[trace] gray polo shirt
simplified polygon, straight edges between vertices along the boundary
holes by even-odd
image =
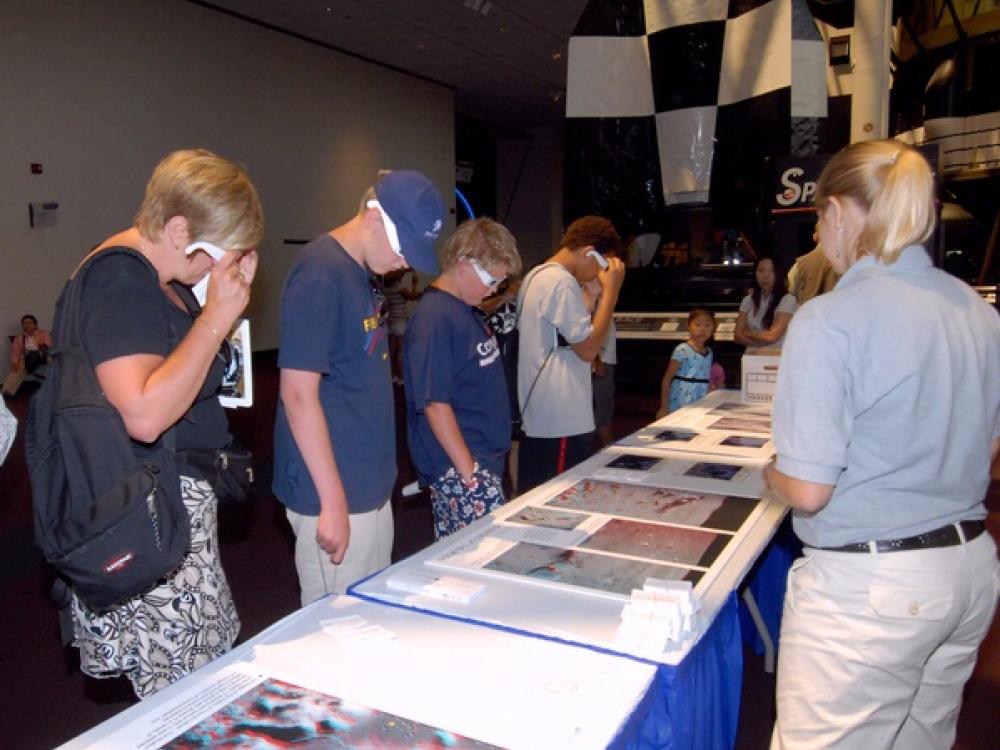
[[[836,486],[829,504],[814,515],[794,510],[793,524],[798,537],[811,546],[837,546],[852,542],[913,536],[959,520],[985,518],[983,500],[989,484],[989,442],[1000,435],[1000,317],[965,283],[933,267],[922,246],[907,247],[896,263],[886,266],[867,256],[851,266],[832,292],[809,301],[794,316],[784,345],[773,411],[773,427],[778,469],[791,477]]]

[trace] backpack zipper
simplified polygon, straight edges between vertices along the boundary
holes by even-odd
[[[148,514],[152,525],[155,547],[162,552],[162,546],[158,514],[155,503],[156,496],[158,489],[158,483],[155,471],[149,471],[153,481],[153,485],[146,499]]]

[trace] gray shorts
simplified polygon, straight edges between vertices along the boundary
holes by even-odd
[[[593,403],[595,426],[600,428],[611,424],[614,416],[615,394],[615,365],[604,363],[605,374],[601,376],[594,375],[592,379]]]

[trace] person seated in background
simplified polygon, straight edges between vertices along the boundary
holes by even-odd
[[[13,338],[10,349],[10,372],[2,387],[3,394],[11,397],[15,395],[27,376],[34,374],[47,362],[48,350],[54,345],[49,332],[39,327],[35,315],[27,314],[21,318],[21,333]]]
[[[812,236],[815,248],[801,256],[796,260],[788,274],[787,283],[787,290],[795,296],[799,308],[807,301],[818,295],[831,291],[835,286],[840,276],[827,259],[819,242],[818,225]]]
[[[409,449],[422,484],[430,487],[435,539],[451,534],[500,506],[505,501],[502,484],[505,459],[511,443],[511,421],[504,367],[496,338],[477,305],[494,292],[509,274],[518,274],[521,264],[514,238],[504,226],[486,217],[465,221],[447,241],[442,254],[443,272],[429,285],[415,309],[404,339],[404,373]]]
[[[757,353],[767,350],[780,350],[789,322],[797,307],[795,297],[785,291],[786,275],[780,272],[771,257],[758,257],[754,267],[754,276],[752,289],[741,302],[734,334],[735,342],[746,346],[746,353]]]

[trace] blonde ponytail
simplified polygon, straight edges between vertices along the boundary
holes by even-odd
[[[832,196],[852,199],[867,215],[858,237],[855,256],[871,255],[884,264],[895,263],[904,247],[925,242],[932,234],[936,220],[933,176],[927,161],[917,152],[896,140],[860,142],[847,147],[833,157],[824,170],[817,184],[816,205],[821,211]]]

